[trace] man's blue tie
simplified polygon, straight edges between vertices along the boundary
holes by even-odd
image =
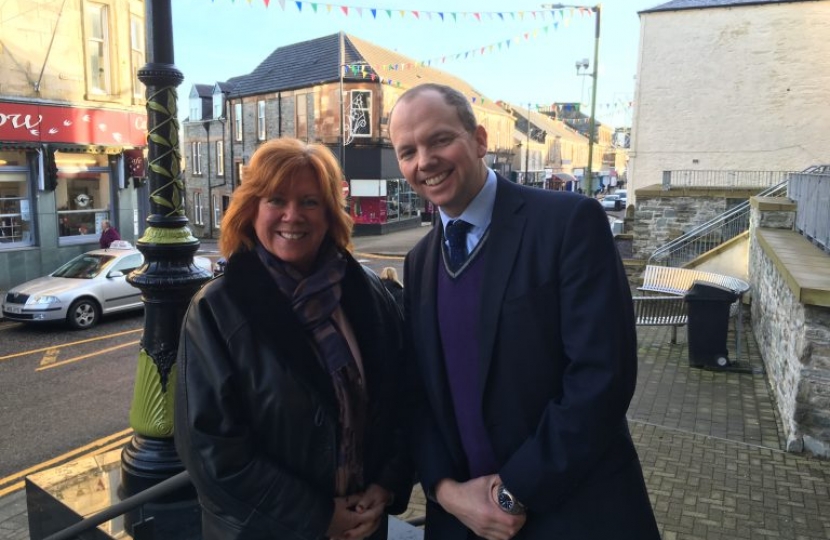
[[[468,255],[466,241],[467,232],[472,228],[471,224],[462,220],[455,220],[449,222],[446,227],[446,236],[449,243],[449,264],[451,271],[456,272],[463,265]]]

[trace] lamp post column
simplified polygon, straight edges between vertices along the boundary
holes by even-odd
[[[585,177],[586,181],[586,194],[593,197],[593,156],[594,146],[596,142],[595,118],[596,100],[598,81],[598,55],[600,35],[601,4],[597,4],[593,9],[595,13],[595,33],[594,54],[593,71],[592,76],[593,82],[591,106],[591,110],[589,124],[589,138],[588,161]]]
[[[138,73],[138,77],[146,86],[150,207],[147,228],[136,244],[144,256],[144,264],[127,279],[141,291],[145,307],[145,319],[129,421],[135,435],[122,452],[121,483],[120,492],[123,497],[134,495],[184,470],[173,443],[173,401],[176,376],[176,360],[181,324],[191,297],[210,276],[208,271],[195,266],[193,259],[200,242],[191,234],[184,208],[184,186],[182,177],[176,88],[183,80],[183,74],[174,66],[171,0],[146,0],[147,63]],[[198,538],[199,508],[192,486],[180,490],[144,508],[143,518],[153,514],[157,538]],[[136,525],[137,515],[126,515],[125,522],[128,532]],[[169,536],[162,532],[170,527]]]

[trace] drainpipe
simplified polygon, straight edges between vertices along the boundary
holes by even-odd
[[[211,121],[207,120],[203,122],[203,126],[206,133],[207,161],[207,182],[208,202],[211,206],[209,214],[208,225],[207,238],[212,239],[213,223],[213,208],[212,191],[211,178],[210,155],[210,129]]]

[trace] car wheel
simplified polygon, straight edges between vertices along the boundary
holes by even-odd
[[[67,314],[67,321],[70,326],[75,329],[86,329],[96,325],[100,317],[100,310],[96,302],[90,299],[78,299],[70,307]]]

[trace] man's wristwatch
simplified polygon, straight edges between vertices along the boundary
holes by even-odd
[[[517,515],[524,514],[526,510],[525,506],[517,500],[511,492],[507,490],[503,484],[499,484],[497,488],[496,496],[499,507],[505,512],[512,515]]]

